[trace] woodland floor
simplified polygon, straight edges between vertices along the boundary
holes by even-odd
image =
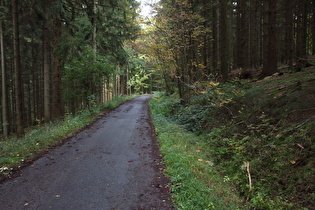
[[[137,97],[125,103],[93,123],[86,129],[71,138],[59,147],[54,149],[35,161],[29,166],[22,169],[15,178],[7,180],[0,184],[0,201],[2,209],[173,209],[171,203],[168,184],[169,180],[163,175],[163,166],[156,139],[151,123],[148,107],[149,95]]]

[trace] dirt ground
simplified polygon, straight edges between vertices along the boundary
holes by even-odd
[[[126,209],[173,209],[168,187],[169,179],[163,175],[164,168],[149,113],[148,102],[151,96],[147,95],[135,98],[123,104],[96,121],[86,129],[72,137],[62,145],[49,152],[19,172],[19,175],[0,184],[0,199],[1,209]]]

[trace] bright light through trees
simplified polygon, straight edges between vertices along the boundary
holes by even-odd
[[[152,9],[151,5],[156,3],[160,1],[158,0],[139,0],[137,1],[141,3],[140,9],[141,7],[141,10],[140,15],[144,17],[152,16],[151,11],[152,13]]]

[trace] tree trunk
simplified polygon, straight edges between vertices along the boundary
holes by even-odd
[[[209,46],[208,42],[209,36],[210,35],[207,31],[203,36],[201,41],[203,44],[203,45],[200,50],[201,51],[200,55],[201,61],[204,67],[202,70],[203,70],[203,76],[205,79],[205,75],[209,75],[210,73],[210,67],[208,62],[209,60],[209,56],[208,52],[209,52],[208,48]],[[206,0],[202,0],[202,2],[201,4],[203,8],[201,14],[201,15],[205,20],[203,24],[204,29],[209,28],[209,19],[207,15],[208,14],[210,14],[210,12],[207,5],[207,1]]]
[[[50,62],[49,43],[49,35],[48,31],[47,22],[48,18],[45,18],[45,21],[43,31],[43,47],[44,73],[44,118],[46,122],[50,121],[51,117],[50,103],[51,103],[50,79],[50,72],[51,74],[50,67]]]
[[[55,119],[60,117],[63,113],[62,103],[61,98],[62,100],[61,89],[61,51],[60,53],[61,47],[61,21],[59,18],[55,18],[54,21],[53,43],[54,48],[53,51],[53,61],[52,80],[53,78],[52,85],[53,85],[52,92],[52,118]]]
[[[315,55],[315,3],[313,0],[312,4],[313,2],[313,12],[312,10],[313,14],[311,15],[313,15],[312,24],[312,54]]]
[[[97,51],[97,40],[96,42],[97,31],[96,22],[97,4],[95,0],[93,0],[93,15],[94,15],[92,19],[93,31],[93,41],[92,39],[93,45],[94,60],[95,62]]]
[[[229,55],[229,46],[228,35],[227,28],[228,30],[227,13],[227,0],[221,0],[220,3],[220,60],[221,66],[220,64],[221,71],[223,78],[223,82],[227,81],[228,77],[228,71],[229,65],[228,67],[229,61],[228,57]]]
[[[31,53],[32,63],[31,72],[32,78],[31,76],[32,86],[32,98],[31,103],[32,101],[33,116],[33,120],[32,124],[34,124],[35,121],[36,123],[36,119],[39,119],[39,111],[38,106],[39,108],[41,103],[38,96],[39,83],[38,85],[38,72],[36,55],[38,55],[35,52],[35,41],[33,36],[32,41],[32,49]]]
[[[285,60],[288,64],[289,65],[289,69],[292,69],[293,67],[293,44],[294,46],[293,39],[293,10],[292,3],[291,1],[283,0],[284,7],[285,12],[284,17],[285,15],[285,51],[284,49],[285,55]]]
[[[305,57],[307,54],[306,46],[307,38],[307,20],[306,5],[305,1],[299,1],[298,3],[297,14],[296,41],[296,55],[298,59],[301,58],[305,58]]]
[[[275,0],[264,0],[263,2],[264,6],[263,27],[263,68],[262,75],[266,76],[271,75],[277,72],[277,64],[276,33],[276,9],[277,1]]]
[[[218,8],[217,4],[218,4],[217,0],[215,0],[215,5],[213,5],[212,10],[213,10],[212,13],[213,22],[212,25],[212,32],[213,36],[212,43],[212,50],[213,54],[212,63],[212,69],[213,69],[212,73],[214,73],[217,71],[218,67],[218,45],[219,41],[218,36],[218,20]]]
[[[247,0],[239,0],[237,3],[237,15],[236,22],[237,26],[236,33],[236,53],[235,57],[236,67],[243,68],[248,68],[249,66],[249,32],[248,27],[249,29],[248,18],[248,12]]]
[[[20,43],[19,34],[18,13],[18,0],[12,0],[12,6],[13,28],[13,34],[14,56],[14,65],[15,87],[15,104],[16,130],[17,137],[22,137],[24,134],[23,109],[23,105],[22,90],[21,85],[22,87],[21,67],[20,54]]]
[[[259,24],[258,17],[259,11],[258,13],[260,2],[259,0],[250,0],[250,42],[249,40],[250,48],[250,67],[254,67],[255,68],[259,66]]]
[[[9,132],[8,131],[8,114],[7,110],[8,110],[7,101],[7,97],[6,78],[5,66],[4,53],[4,48],[3,35],[2,20],[0,23],[0,40],[1,50],[0,48],[1,56],[1,61],[2,85],[2,123],[3,137],[7,137]]]

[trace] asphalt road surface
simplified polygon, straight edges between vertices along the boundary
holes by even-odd
[[[4,210],[11,209],[99,209],[120,209],[124,210],[133,209],[172,209],[170,198],[167,178],[162,174],[163,168],[160,155],[148,112],[148,102],[151,96],[145,95],[128,101],[99,119],[86,129],[68,140],[61,146],[54,149],[35,161],[29,166],[22,169],[17,177],[8,180],[0,184],[0,209]]]

